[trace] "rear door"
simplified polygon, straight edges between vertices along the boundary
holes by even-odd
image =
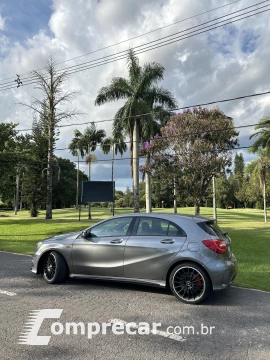
[[[128,278],[155,280],[162,280],[164,270],[173,257],[180,251],[186,239],[186,234],[180,227],[165,219],[149,217],[140,217],[137,220],[133,231],[126,244],[124,255],[124,276]]]

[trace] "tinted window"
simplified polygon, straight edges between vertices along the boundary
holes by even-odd
[[[126,218],[122,218],[114,219],[110,220],[98,225],[91,229],[91,234],[93,237],[97,237],[118,236],[126,236],[130,225],[132,220],[132,217],[128,217]]]
[[[182,230],[173,224],[166,220],[155,218],[141,218],[139,222],[137,230],[136,235],[153,236],[181,236],[185,237],[186,235],[183,230]]]
[[[156,235],[159,236],[166,235],[167,233],[168,228],[169,224],[169,221],[164,220],[160,219],[155,219],[153,218],[149,219],[141,218],[137,229],[137,235],[147,235],[152,236]]]
[[[213,221],[209,221],[205,222],[201,222],[197,223],[199,227],[200,227],[207,233],[212,236],[218,237],[222,239],[225,237],[226,237],[226,235],[218,225]]]

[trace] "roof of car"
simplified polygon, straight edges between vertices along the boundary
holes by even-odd
[[[178,214],[173,213],[161,212],[157,212],[153,213],[129,213],[118,215],[117,217],[129,216],[133,216],[138,217],[138,216],[143,217],[157,217],[166,218],[174,216],[177,217],[194,219],[195,220],[199,220],[203,221],[207,220],[207,221],[211,220],[215,220],[215,219],[198,215],[182,214],[176,213]]]

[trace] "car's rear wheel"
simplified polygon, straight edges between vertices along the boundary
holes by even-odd
[[[179,265],[174,268],[170,275],[169,282],[171,290],[177,299],[185,303],[197,304],[203,301],[209,296],[212,291],[212,287],[211,282],[206,272],[199,266],[194,263],[185,262]]]
[[[61,283],[61,282],[65,281],[68,275],[68,270],[66,262],[62,255],[57,252],[53,251],[49,253],[48,254],[45,259],[43,265],[43,276],[46,281],[47,282],[51,284]]]

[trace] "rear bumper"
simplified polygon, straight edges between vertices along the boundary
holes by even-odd
[[[233,254],[230,259],[222,259],[222,258],[214,260],[207,264],[207,269],[211,279],[213,288],[214,291],[219,290],[225,289],[230,286],[233,282],[237,274],[237,263],[236,259]]]

